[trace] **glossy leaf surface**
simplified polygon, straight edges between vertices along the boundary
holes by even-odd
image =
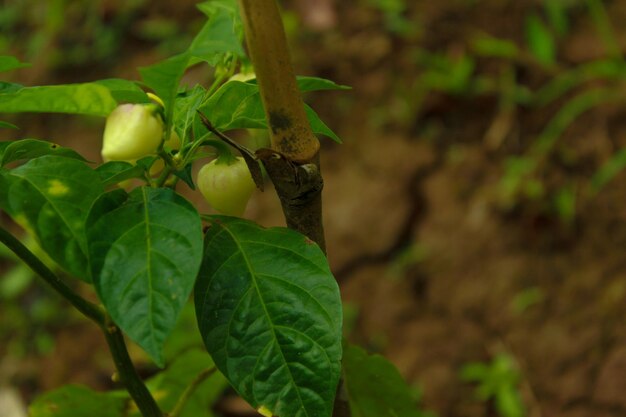
[[[37,236],[41,246],[58,264],[74,276],[84,280],[89,280],[87,261],[87,250],[84,224],[91,205],[104,190],[96,173],[80,160],[52,155],[48,155],[31,160],[25,164],[6,173],[2,182],[6,182],[6,193],[2,199],[5,210],[28,231]]]
[[[202,253],[202,235],[200,217],[191,204],[171,190],[140,187],[128,194],[122,190],[116,190],[106,194],[94,204],[86,224],[93,281],[99,296],[114,321],[162,367],[163,363],[162,348],[191,292],[200,265]]]
[[[250,221],[226,216],[211,216],[210,225],[205,238],[205,254],[195,290],[195,303],[200,330],[208,350],[218,367],[244,399],[257,409],[263,406],[279,417],[327,417],[331,415],[336,386],[340,374],[342,310],[338,287],[329,269],[325,256],[317,245],[298,233],[284,228],[264,229]]]

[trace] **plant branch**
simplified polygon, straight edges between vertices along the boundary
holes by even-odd
[[[27,265],[58,293],[84,315],[97,324],[102,327],[105,323],[104,312],[96,305],[88,301],[79,295],[68,286],[20,241],[4,228],[0,226],[0,241],[5,245],[20,259]]]
[[[261,149],[255,154],[263,163],[276,189],[288,227],[298,231],[317,243],[325,252],[325,242],[322,215],[321,192],[324,184],[319,166],[319,143],[309,124],[291,63],[283,26],[276,0],[239,0],[240,7],[245,29],[248,51],[254,66],[258,85],[268,123],[272,146],[272,150]]]
[[[198,374],[181,395],[176,404],[173,410],[169,413],[168,417],[179,417],[179,416],[189,400],[189,399],[193,394],[200,384],[213,374],[217,370],[215,366],[204,370],[199,374]]]
[[[129,355],[123,335],[120,329],[107,317],[107,323],[103,328],[105,338],[112,355],[120,380],[124,385],[140,411],[143,417],[163,417],[163,414],[153,397],[141,379],[136,370]]]
[[[90,302],[79,295],[66,284],[20,241],[4,228],[0,226],[0,241],[5,245],[20,259],[27,265],[59,294],[85,316],[99,326],[102,330],[114,360],[115,365],[121,380],[144,417],[163,417],[162,413],[155,401],[137,373],[130,358],[120,329],[109,320],[102,309],[95,304]]]

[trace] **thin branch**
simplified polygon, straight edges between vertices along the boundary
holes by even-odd
[[[101,308],[83,298],[68,286],[20,241],[4,228],[0,226],[0,241],[5,245],[59,294],[69,302],[79,311],[88,318],[93,321],[101,327],[103,327],[105,323],[104,313]]]
[[[178,400],[173,410],[169,413],[169,417],[179,417],[190,398],[198,387],[203,382],[213,374],[217,370],[215,366],[204,370],[199,374],[196,377],[186,388]]]
[[[59,294],[90,320],[99,326],[102,330],[110,350],[118,373],[122,382],[144,417],[162,417],[163,414],[150,393],[139,376],[129,356],[121,330],[107,318],[103,309],[80,296],[68,286],[20,241],[4,228],[0,226],[0,241],[5,245]]]

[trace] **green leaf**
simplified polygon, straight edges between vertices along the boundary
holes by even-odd
[[[206,346],[217,366],[243,398],[256,408],[265,407],[279,417],[329,417],[332,411],[336,385],[340,374],[342,310],[338,287],[329,269],[326,258],[317,245],[298,233],[284,228],[265,229],[247,220],[223,216],[211,216],[209,229],[206,233],[204,259],[195,289],[195,301],[199,327]]]
[[[556,57],[556,46],[552,35],[539,17],[535,15],[529,15],[526,21],[526,39],[531,52],[539,62],[550,67],[555,63]]]
[[[132,103],[151,103],[150,99],[146,94],[135,82],[123,79],[105,79],[103,80],[95,81],[94,84],[100,85],[106,87],[110,92],[113,98],[119,103],[123,102]]]
[[[85,83],[83,84],[75,84],[29,87],[24,87],[18,90],[0,94],[0,112],[14,113],[21,112],[45,112],[79,114],[99,116],[107,116],[118,105],[107,87],[94,83]]]
[[[330,80],[325,79],[316,77],[302,76],[297,76],[297,83],[298,87],[301,92],[319,91],[328,90],[349,90],[352,88],[349,86],[336,84],[336,83]]]
[[[135,165],[124,161],[111,161],[101,165],[96,168],[96,171],[100,176],[103,185],[107,187],[129,179],[138,178],[142,178],[145,172],[145,168],[139,165]]]
[[[257,84],[238,81],[229,81],[220,87],[209,99],[206,104],[200,107],[200,111],[208,116],[212,124],[219,130],[229,130],[241,128],[266,128],[267,126],[261,98]],[[341,141],[334,132],[325,125],[311,108],[305,105],[305,109],[314,133],[325,135],[340,143]]]
[[[347,345],[344,349],[343,368],[344,386],[347,391],[352,417],[378,417],[383,416],[406,417],[420,417],[421,414],[411,395],[410,389],[395,366],[381,355],[368,355],[362,348],[352,345]]]
[[[104,190],[98,175],[82,161],[54,155],[47,155],[32,160],[3,176],[6,183],[6,197],[2,198],[4,207],[14,220],[37,237],[41,246],[59,265],[77,278],[88,281],[87,253],[84,229],[84,223],[91,205]]]
[[[39,397],[30,405],[28,415],[31,417],[76,417],[80,416],[99,417],[121,417],[125,415],[126,404],[128,400],[120,395],[114,395],[111,393],[100,393],[83,386],[73,385],[68,385],[55,390],[45,393]]]
[[[309,106],[305,104],[305,112],[314,133],[319,134],[325,135],[333,140],[337,143],[341,144],[342,140],[322,121],[314,110]]]
[[[188,131],[193,125],[194,120],[197,116],[196,112],[203,100],[207,89],[197,84],[194,88],[185,92],[180,94],[176,99],[174,113],[175,128],[181,139],[189,133]]]
[[[19,130],[19,127],[11,123],[6,122],[2,121],[0,121],[0,128],[5,128]]]
[[[22,62],[18,59],[12,56],[0,56],[0,72],[4,72],[24,67],[28,67],[32,64]]]
[[[116,190],[102,196],[93,206],[86,224],[92,275],[97,293],[114,321],[119,326],[138,344],[144,349],[159,366],[163,365],[162,347],[166,339],[176,324],[177,319],[192,289],[202,259],[202,234],[200,218],[196,210],[190,203],[170,189],[159,189],[140,187],[128,194],[122,190]]]
[[[491,36],[487,34],[479,34],[471,40],[472,49],[478,54],[482,56],[503,58],[512,60],[517,58],[521,54],[516,44],[512,41]]]
[[[0,81],[0,94],[9,93],[15,92],[23,88],[24,88],[24,86],[19,84],[7,82]]]
[[[34,139],[23,139],[21,140],[4,142],[2,147],[0,147],[0,166],[5,166],[9,163],[22,160],[34,159],[46,155],[55,155],[79,160],[84,162],[86,161],[82,156],[72,149],[63,147],[51,142]]]
[[[178,90],[180,81],[190,61],[190,55],[186,52],[175,56],[147,67],[140,68],[139,71],[144,83],[156,93],[164,102],[166,111],[170,117],[173,110],[174,99]]]
[[[230,53],[240,57],[245,55],[241,44],[242,36],[238,14],[227,8],[221,7],[213,7],[209,4],[201,4],[198,6],[209,18],[203,27],[196,36],[189,48],[188,51],[193,57],[203,60],[213,67],[223,59],[224,55]]]
[[[605,162],[593,176],[591,180],[592,189],[597,192],[605,185],[609,182],[618,174],[626,168],[626,148],[622,148],[611,156],[609,160]]]
[[[185,52],[139,70],[144,83],[153,90],[164,102],[168,121],[173,114],[174,100],[179,88],[180,81],[187,68],[201,60],[213,65],[217,64],[227,52],[240,56],[244,55],[241,43],[241,37],[235,29],[232,13],[223,8],[214,8],[201,5],[200,9],[210,14],[209,19],[193,40],[190,46]]]

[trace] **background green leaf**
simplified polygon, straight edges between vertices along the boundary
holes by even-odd
[[[539,62],[545,65],[550,66],[554,64],[556,60],[556,47],[554,39],[548,28],[538,16],[534,15],[528,15],[525,28],[526,32],[526,38],[530,51]]]
[[[10,129],[19,130],[19,127],[13,124],[8,122],[0,121],[0,128],[5,128]]]
[[[206,346],[218,367],[244,399],[256,408],[264,406],[279,417],[327,417],[331,415],[336,386],[340,374],[342,310],[338,287],[328,267],[326,258],[317,245],[298,233],[284,228],[264,229],[250,221],[224,216],[212,216],[206,236],[203,262],[195,290],[195,301],[199,327]]]
[[[0,72],[4,72],[16,69],[25,67],[29,67],[31,64],[19,61],[16,57],[10,56],[0,56]]]
[[[49,155],[30,160],[25,164],[10,171],[3,176],[4,187],[7,194],[1,199],[5,209],[15,221],[37,237],[42,248],[62,267],[77,278],[88,281],[87,252],[84,223],[91,206],[104,190],[98,175],[82,161],[54,155]]]
[[[29,407],[29,417],[77,417],[81,416],[98,417],[121,417],[125,415],[125,410],[128,399],[121,395],[114,395],[111,393],[100,393],[83,386],[73,385],[68,385],[55,390],[45,393],[37,398]]]
[[[73,84],[30,87],[24,87],[15,91],[4,92],[0,96],[0,112],[14,113],[21,112],[45,112],[79,114],[99,116],[107,116],[118,105],[107,87],[96,83],[84,83],[82,84]]]
[[[172,411],[183,392],[201,373],[214,368],[214,363],[207,353],[198,349],[193,349],[184,352],[175,358],[173,362],[164,370],[147,382],[148,387],[155,397],[160,408],[164,411]],[[210,417],[214,416],[210,408],[217,400],[222,391],[228,386],[227,379],[216,369],[211,375],[198,385],[182,410],[180,417]]]
[[[344,386],[348,395],[352,417],[378,417],[383,416],[406,417],[421,417],[422,415],[413,399],[409,388],[396,367],[381,355],[370,355],[361,348],[353,345],[346,345],[344,349],[343,366]]]
[[[202,235],[200,217],[192,205],[170,189],[157,189],[140,187],[128,194],[122,190],[116,190],[106,194],[94,204],[87,222],[87,230],[91,267],[94,284],[100,298],[113,320],[162,367],[163,363],[162,348],[191,292],[202,258]]]

